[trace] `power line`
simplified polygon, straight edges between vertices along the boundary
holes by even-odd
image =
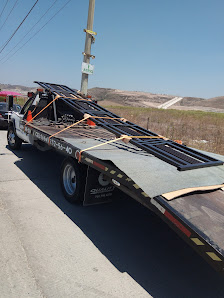
[[[53,15],[40,29],[32,36],[18,49],[7,59],[3,62],[1,63],[4,64],[6,62],[12,57],[21,49],[33,38],[49,23],[58,13],[62,11],[67,4],[73,0],[70,0],[68,1]]]
[[[11,36],[5,43],[5,44],[1,46],[0,55],[2,52],[8,44],[19,29],[22,25],[35,6],[39,0],[37,0],[32,7],[28,13],[20,24]]]
[[[19,0],[16,0],[11,10],[6,18],[4,22],[0,28],[0,32],[3,26],[4,26],[8,19],[15,7],[18,1]]]
[[[36,0],[36,1],[32,7],[23,20],[11,36],[5,44],[1,50],[0,53],[1,54],[2,52],[11,40],[22,25],[25,21],[31,12],[38,2],[40,0]]]
[[[7,0],[5,6],[4,6],[2,11],[0,15],[0,19],[4,11],[6,6],[8,5],[6,4],[10,1],[8,0]]]
[[[32,27],[22,38],[7,54],[1,59],[0,60],[1,61],[5,59],[16,47],[20,44],[23,39],[24,41],[24,39],[33,29],[42,19],[49,11],[55,4],[58,0],[55,0],[53,3],[41,17]],[[1,31],[1,27],[0,29]]]

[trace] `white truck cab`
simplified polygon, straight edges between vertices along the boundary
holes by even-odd
[[[25,132],[25,125],[23,120],[26,119],[28,110],[31,106],[35,106],[39,103],[40,99],[39,92],[35,94],[29,91],[28,95],[28,99],[24,105],[20,112],[12,112],[11,116],[11,120],[8,131],[8,139],[9,143],[12,148],[17,149],[21,146],[22,142],[25,142],[33,144],[33,139],[32,135]]]
[[[35,98],[29,98],[19,113],[17,112],[12,113],[11,118],[11,119],[14,123],[14,127],[16,135],[23,141],[27,142],[32,143],[32,140],[31,140],[29,135],[24,131],[24,125],[23,120],[30,106],[33,105]]]

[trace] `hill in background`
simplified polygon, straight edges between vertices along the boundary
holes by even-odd
[[[104,88],[93,88],[88,90],[90,95],[94,98],[98,100],[102,100],[101,105],[114,105],[123,106],[146,107],[157,107],[163,103],[175,97],[177,95],[156,94],[144,92],[134,91],[126,91],[114,89]],[[195,110],[209,111],[220,112],[224,112],[224,96],[208,99],[193,97],[184,97],[181,101],[170,107],[170,109]]]
[[[11,91],[20,93],[24,96],[27,96],[27,92],[29,91],[33,91],[37,88],[33,87],[29,87],[18,85],[4,84],[0,84],[0,88],[3,92],[4,90]]]
[[[124,105],[140,107],[155,107],[173,98],[175,96],[169,95],[155,94],[146,92],[130,91],[125,91],[116,89],[102,88],[96,88],[89,89],[88,92],[91,96],[99,100],[99,101],[102,100],[109,104],[110,103],[116,103],[119,105]]]
[[[100,88],[96,87],[88,90],[88,93],[96,100],[100,101],[100,105],[106,106],[110,105],[115,106],[115,105],[120,106],[146,107],[157,107],[163,103],[175,97],[176,95],[159,94],[155,94],[147,92],[131,91],[127,91],[115,89],[105,88]],[[206,99],[194,97],[184,97],[181,101],[170,107],[171,109],[192,110],[197,110],[219,112],[224,112],[224,95],[219,97],[212,98],[210,99]],[[35,91],[37,87],[28,87],[19,85],[1,84],[0,85],[1,90],[7,90],[16,92],[20,93],[24,96],[26,96],[28,91]]]

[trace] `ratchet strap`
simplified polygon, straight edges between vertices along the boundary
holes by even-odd
[[[141,138],[156,139],[160,138],[161,139],[168,139],[162,136],[134,136],[122,135],[118,138],[116,138],[112,140],[104,142],[104,143],[93,146],[79,151],[80,152],[76,152],[78,159],[79,163],[81,160],[81,156],[83,152],[99,147],[110,143],[116,142],[120,140],[121,140],[127,144],[132,138]]]
[[[55,101],[59,98],[64,98],[75,99],[87,101],[92,101],[88,99],[85,99],[79,98],[71,94],[73,96],[71,97],[62,96],[57,93],[55,94],[57,94],[56,97],[39,112],[33,117],[32,118],[31,120],[27,121],[27,122],[24,127],[24,131],[25,130],[25,126],[31,122],[40,114],[47,108]],[[35,111],[36,107],[35,107],[31,113],[33,113]],[[83,121],[87,119],[88,118],[81,120]]]
[[[50,140],[53,136],[57,135],[62,132],[80,123],[88,119],[89,117],[89,116],[87,113],[86,116],[84,114],[84,118],[77,122],[76,122],[69,126],[57,132],[49,137],[49,142],[50,144]]]
[[[83,101],[93,101],[91,99],[83,98],[76,97],[75,95],[71,94],[70,93],[71,97],[68,97],[64,95],[59,95],[59,94],[55,92],[57,95],[57,96],[68,99],[77,99]]]
[[[40,114],[48,107],[55,101],[59,98],[62,97],[58,95],[48,104],[46,105],[48,106],[46,106],[39,112],[34,116],[33,116],[31,120],[27,121],[27,122],[24,127],[24,131],[25,130],[25,126],[31,122],[34,120],[32,119],[34,119]]]
[[[50,139],[54,136],[59,134],[64,131],[69,129],[69,128],[73,127],[78,124],[90,118],[99,119],[99,118],[102,119],[109,119],[114,120],[119,119],[124,122],[127,120],[123,118],[116,118],[108,117],[92,116],[88,114],[84,114],[84,118],[63,129],[57,132],[49,137],[49,141],[50,143]]]

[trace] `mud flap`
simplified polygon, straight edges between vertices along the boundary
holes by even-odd
[[[117,193],[118,190],[106,180],[104,179],[103,174],[92,168],[88,167],[87,171],[85,188],[83,205],[85,206],[111,202],[113,198],[118,192]]]

